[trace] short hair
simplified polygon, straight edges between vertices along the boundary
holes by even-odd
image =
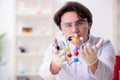
[[[78,14],[78,16],[82,18],[86,18],[87,19],[89,24],[90,24],[91,27],[92,23],[92,15],[88,8],[82,4],[77,2],[68,2],[59,10],[58,10],[54,16],[54,21],[55,23],[59,28],[61,31],[61,26],[60,25],[61,21],[61,17],[64,13],[74,11]]]

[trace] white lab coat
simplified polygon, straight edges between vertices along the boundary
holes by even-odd
[[[44,55],[44,57],[42,65],[40,66],[39,73],[42,78],[46,80],[112,80],[113,76],[114,69],[115,59],[115,55],[114,50],[112,46],[110,41],[106,40],[106,42],[105,40],[102,46],[99,50],[97,55],[98,57],[99,62],[98,63],[98,67],[96,71],[95,70],[95,74],[92,74],[91,70],[88,67],[84,60],[79,56],[79,62],[75,63],[77,62],[72,63],[71,65],[67,64],[63,66],[61,70],[60,70],[58,74],[54,75],[52,75],[50,71],[50,67],[51,61],[54,56],[53,49],[53,45],[51,44],[46,51]],[[90,35],[89,38],[89,39],[86,43],[82,44],[85,45],[88,41],[91,45],[95,45],[98,42],[100,38],[94,37]],[[70,44],[71,50],[76,47],[74,45]],[[64,42],[65,44],[67,43],[63,40],[62,39],[62,43]],[[61,44],[61,41],[59,41],[59,44]],[[65,45],[63,45],[61,46],[65,47]],[[72,59],[71,60],[72,62]]]

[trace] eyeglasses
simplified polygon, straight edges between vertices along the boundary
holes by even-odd
[[[77,28],[81,28],[84,27],[87,21],[87,19],[85,17],[84,19],[80,19],[74,22],[74,26]],[[73,22],[65,22],[67,23],[62,23],[60,24],[62,28],[63,27],[68,28],[72,28],[73,24],[72,26]]]

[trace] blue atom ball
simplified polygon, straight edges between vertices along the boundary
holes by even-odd
[[[78,62],[80,60],[78,58],[74,58],[74,62]]]

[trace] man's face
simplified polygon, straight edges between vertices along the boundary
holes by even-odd
[[[83,36],[84,42],[88,40],[88,29],[89,31],[91,27],[88,23],[87,19],[85,19],[79,18],[79,17],[76,12],[72,12],[74,11],[70,12],[67,12],[62,15],[61,20],[61,24],[60,24],[62,31],[63,32],[65,36],[69,37],[70,36],[74,36],[76,33],[77,35],[78,40],[81,36],[82,38]]]

